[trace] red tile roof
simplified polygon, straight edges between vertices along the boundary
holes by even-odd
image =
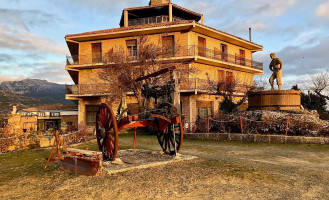
[[[76,34],[71,34],[65,36],[67,37],[86,36],[88,36],[97,34],[101,34],[117,32],[133,30],[148,28],[159,27],[163,27],[173,25],[184,24],[188,24],[194,22],[191,20],[181,20],[183,21],[169,22],[153,24],[149,24],[139,25],[134,26],[124,27],[109,29],[95,31],[87,32]]]
[[[183,20],[181,21],[169,22],[154,24],[149,24],[133,26],[116,28],[87,32],[76,34],[72,34],[66,35],[66,39],[68,37],[89,36],[90,36],[98,34],[102,34],[118,32],[133,30],[143,29],[145,28],[164,27],[173,25],[186,24],[190,24],[194,22],[193,20]],[[197,24],[204,27],[221,33],[224,34],[234,37],[237,39],[242,40],[249,43],[260,46],[262,47],[262,46],[253,42],[251,42],[248,40],[242,38],[214,28],[195,22]]]

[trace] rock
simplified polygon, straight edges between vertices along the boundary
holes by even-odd
[[[125,164],[120,158],[116,158],[115,160],[111,162],[111,164],[118,165],[124,165]]]

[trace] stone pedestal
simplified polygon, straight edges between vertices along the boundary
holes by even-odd
[[[275,90],[272,90],[268,91],[263,91],[250,93],[248,96],[248,109],[251,110],[297,110],[301,108],[301,93],[300,91],[292,90],[283,90],[279,91]]]

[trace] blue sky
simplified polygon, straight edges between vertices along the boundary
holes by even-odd
[[[172,0],[172,2],[197,12],[204,14],[206,25],[248,39],[248,28],[252,27],[252,41],[264,46],[264,51],[253,54],[255,60],[264,62],[265,75],[255,78],[267,81],[271,74],[267,67],[270,61],[269,53],[276,52],[283,62],[284,87],[289,88],[295,83],[302,84],[308,81],[310,74],[315,74],[329,69],[329,0],[210,0]],[[59,83],[72,83],[69,76],[65,70],[65,55],[69,53],[63,36],[69,34],[119,27],[119,22],[122,10],[127,7],[142,6],[148,5],[149,0],[30,0],[0,0],[0,82],[8,80],[17,80],[27,78],[37,78]]]

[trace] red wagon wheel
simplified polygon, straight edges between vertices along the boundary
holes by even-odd
[[[157,132],[157,135],[158,141],[160,145],[164,152],[171,154],[169,155],[174,155],[177,151],[178,153],[183,143],[183,130],[182,123],[180,122],[178,123],[172,124],[168,124],[168,125],[165,130],[161,131],[161,130]],[[173,129],[175,130],[175,134],[173,134]],[[176,152],[175,151],[175,145],[176,147]]]
[[[100,151],[102,152],[104,161],[105,160],[115,160],[117,154],[118,146],[118,132],[116,119],[114,115],[113,111],[109,105],[104,103],[102,103],[96,117],[96,134],[98,146]]]

